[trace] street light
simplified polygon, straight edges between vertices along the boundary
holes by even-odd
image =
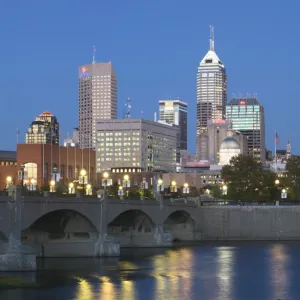
[[[187,196],[189,192],[189,187],[188,183],[184,183],[183,188],[183,194],[187,195],[186,196],[186,202],[187,200]]]
[[[222,188],[223,192],[223,195],[227,195],[227,192],[228,188],[225,184]]]
[[[70,183],[69,184],[69,194],[74,194],[75,190],[74,187],[74,183],[72,182]]]
[[[123,185],[125,188],[127,198],[128,196],[128,187],[130,187],[129,175],[125,174],[127,175],[124,175],[123,179],[124,178],[123,184],[124,183]]]
[[[275,185],[279,185],[280,182],[279,179],[276,179],[275,181]]]
[[[103,175],[104,180],[103,178],[102,183],[102,184],[104,187],[104,195],[108,194],[107,193],[107,186],[108,186],[110,185],[109,174],[108,172],[104,172]]]
[[[92,188],[91,184],[87,184],[86,191],[86,195],[92,195]]]
[[[141,200],[144,200],[145,198],[145,190],[149,189],[148,188],[148,181],[147,183],[146,178],[143,178],[141,184],[142,195],[141,196]]]
[[[34,191],[35,190],[36,180],[33,178],[32,177],[30,181],[30,185],[29,188],[30,186],[30,191]]]
[[[118,194],[120,197],[121,200],[122,198],[122,197],[124,194],[123,188],[124,187],[120,186],[119,185]]]
[[[157,185],[157,190],[159,195],[161,196],[164,191],[163,179],[162,181],[161,177],[159,180],[158,178]]]
[[[12,183],[12,177],[11,176],[7,176],[6,181],[7,185],[7,189]]]
[[[86,173],[87,175],[87,173],[85,169],[81,169],[80,172],[79,180],[79,184],[83,185],[82,186],[82,195],[84,195],[85,185],[86,183],[87,185],[88,179]]]
[[[50,182],[50,193],[54,193],[55,191],[55,182],[56,181],[52,180]]]
[[[24,183],[24,174],[25,164],[21,164],[21,183],[22,189],[23,191]]]
[[[176,181],[172,181],[171,184],[171,192],[175,193],[176,191],[177,193]]]

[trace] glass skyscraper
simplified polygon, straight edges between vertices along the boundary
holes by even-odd
[[[207,132],[208,120],[219,120],[225,119],[225,109],[227,98],[227,79],[225,67],[217,55],[214,49],[214,44],[213,27],[211,27],[210,49],[200,63],[198,68],[197,79],[197,155],[199,159],[208,159],[207,149],[207,142],[204,136],[200,136]]]
[[[265,161],[266,156],[265,143],[265,125],[264,108],[256,98],[248,98],[233,98],[226,106],[226,119],[232,121],[232,130],[240,131],[243,135],[247,137],[248,147],[248,154],[251,155],[261,162]]]

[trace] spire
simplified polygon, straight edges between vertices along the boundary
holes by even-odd
[[[214,51],[214,28],[211,24],[210,29],[210,50],[213,51]]]
[[[96,62],[95,59],[96,48],[97,47],[93,46],[93,64]]]

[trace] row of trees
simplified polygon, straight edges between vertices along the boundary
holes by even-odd
[[[240,155],[232,158],[229,165],[224,166],[221,172],[221,176],[227,188],[227,195],[222,196],[222,187],[218,186],[214,186],[212,190],[213,196],[217,198],[224,197],[234,200],[259,200],[263,201],[274,200],[280,200],[282,189],[286,189],[289,200],[300,200],[300,156],[294,156],[289,159],[286,165],[286,171],[282,177],[276,178],[276,173],[264,169],[262,164],[254,160],[252,156]]]

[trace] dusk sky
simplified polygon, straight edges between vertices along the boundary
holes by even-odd
[[[215,48],[218,55],[225,65],[228,77],[228,100],[235,94],[257,93],[259,101],[265,106],[266,124],[267,148],[274,151],[274,131],[277,130],[280,138],[280,148],[284,148],[290,138],[293,153],[300,153],[299,127],[300,95],[300,23],[299,18],[300,4],[299,0],[253,0],[249,1],[233,0],[202,1],[198,0],[111,0],[107,1],[101,0],[10,0],[0,2],[0,61],[2,68],[0,75],[0,94],[2,106],[0,122],[1,136],[1,150],[14,150],[16,142],[16,128],[20,128],[20,142],[24,142],[25,131],[36,116],[46,110],[56,115],[61,127],[61,140],[78,125],[78,85],[77,72],[78,66],[92,61],[93,46],[96,46],[96,61],[101,62],[112,61],[118,80],[118,105],[119,117],[123,117],[125,101],[129,96],[132,100],[132,118],[142,116],[147,119],[153,119],[154,111],[158,112],[158,100],[178,97],[188,103],[188,147],[191,152],[195,153],[196,127],[196,76],[198,64],[209,49],[209,25],[215,26]]]

